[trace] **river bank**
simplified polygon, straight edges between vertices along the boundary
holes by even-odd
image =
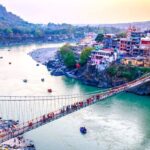
[[[26,139],[22,136],[21,136],[14,138],[0,144],[0,149],[17,150],[35,150],[35,147],[32,140]],[[20,121],[8,120],[3,120],[1,117],[0,122],[0,136],[3,136],[3,133],[8,132],[11,134],[11,131],[12,133],[14,129],[15,130],[19,122]]]
[[[34,51],[29,54],[33,59],[44,64],[53,76],[65,76],[71,78],[77,79],[78,80],[84,84],[100,88],[108,88],[115,87],[133,80],[141,76],[145,73],[145,70],[141,69],[137,70],[138,69],[131,66],[126,66],[119,64],[114,64],[112,65],[107,69],[103,71],[99,71],[96,67],[96,66],[88,64],[77,69],[70,69],[66,68],[61,58],[60,53],[56,49],[51,48],[53,49],[46,48],[48,49],[39,49]],[[128,92],[131,92],[140,95],[150,95],[150,83],[148,83],[141,86],[128,90]],[[54,56],[52,57],[51,57],[52,53],[56,53],[52,55]]]
[[[149,95],[150,97],[150,82],[148,82],[140,86],[138,86],[135,88],[130,89],[126,92],[130,92],[140,95]]]
[[[149,115],[150,117],[150,105],[149,96],[141,96],[129,93],[127,94],[123,92],[107,99],[96,104],[74,113],[67,116],[37,129],[29,132],[24,135],[25,139],[30,139],[34,141],[34,144],[37,150],[47,150],[54,149],[68,150],[72,149],[83,150],[87,150],[92,149],[97,150],[102,149],[106,150],[107,149],[115,150],[117,149],[122,150],[126,149],[131,150],[149,150],[150,148],[150,137],[149,139],[150,130],[149,126],[150,122]],[[6,96],[37,96],[66,95],[77,94],[85,95],[86,93],[95,92],[100,89],[93,86],[88,86],[83,84],[79,81],[72,78],[67,78],[64,76],[51,76],[49,72],[44,65],[36,66],[37,62],[35,61],[27,54],[33,50],[50,47],[59,47],[63,45],[63,42],[62,45],[58,44],[49,44],[39,45],[35,44],[26,46],[20,46],[9,48],[4,48],[0,50],[0,56],[3,56],[3,59],[0,59],[0,95]],[[8,114],[8,116],[4,115],[3,118],[11,118],[15,120],[19,120],[17,109],[13,109],[15,110]],[[88,130],[87,135],[83,136],[81,135],[79,130],[81,126],[85,126]],[[0,110],[5,114],[9,111],[2,106]],[[37,107],[37,112],[36,116],[38,116],[38,112],[42,112],[43,106],[38,109]],[[52,87],[53,93],[48,93],[47,89]],[[23,83],[21,79],[28,79],[28,83]],[[26,113],[26,119],[32,115],[27,112]],[[30,105],[31,108],[35,108],[35,103]],[[41,82],[41,78],[45,78],[45,82]],[[7,64],[11,60],[12,65]],[[8,103],[8,104],[11,109],[10,103]],[[29,120],[33,118],[27,119]]]
[[[38,40],[34,39],[25,39],[21,40],[11,40],[13,41],[9,40],[4,40],[6,41],[1,40],[0,43],[0,48],[7,47],[18,46],[27,45],[38,44],[36,45],[40,44],[38,45],[43,44],[52,44],[65,43],[70,42],[74,43],[76,41],[72,40],[71,41],[67,40],[54,41],[50,41],[41,39]]]
[[[2,149],[7,150],[7,149],[10,150],[36,150],[36,149],[34,145],[32,140],[26,139],[23,137],[16,137],[18,138],[14,138],[1,144],[0,145],[0,149],[4,150]]]

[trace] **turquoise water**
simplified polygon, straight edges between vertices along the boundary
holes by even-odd
[[[126,93],[121,93],[96,104],[75,113],[69,115],[56,121],[39,128],[26,134],[25,133],[25,137],[34,140],[37,150],[104,150],[150,150],[150,127],[149,129],[150,121],[150,97],[143,97],[132,94]],[[53,95],[64,94],[69,94],[84,93],[96,91],[99,89],[89,86],[83,85],[79,82],[73,79],[69,79],[64,77],[51,77],[45,66],[41,65],[38,68],[35,61],[26,54],[36,48],[49,47],[57,47],[62,45],[60,44],[42,44],[40,45],[31,45],[14,47],[10,48],[6,48],[1,49],[0,54],[4,58],[0,60],[0,95],[46,95],[50,95],[47,92],[48,87],[53,89]],[[86,126],[88,133],[85,135],[81,135],[79,131],[80,126]],[[21,81],[26,78],[29,83],[25,84]],[[43,76],[46,82],[42,83],[40,80]],[[12,62],[11,66],[7,63]],[[11,52],[7,50],[11,48]]]

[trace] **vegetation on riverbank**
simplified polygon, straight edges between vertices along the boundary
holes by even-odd
[[[85,65],[89,59],[89,57],[93,49],[92,47],[87,47],[83,49],[80,56],[80,61],[79,61],[81,65]]]
[[[77,63],[78,64],[83,66],[86,65],[89,59],[91,53],[93,49],[92,47],[87,47],[83,49],[80,56],[78,56],[75,54],[74,47],[69,44],[66,44],[60,48],[60,54],[62,59],[64,63],[67,68],[72,68],[74,69]]]
[[[74,50],[74,49],[75,48],[68,44],[67,44],[60,48],[60,52],[62,60],[63,63],[64,61],[64,65],[62,64],[61,63],[62,68],[61,72],[65,72],[62,74],[66,74],[66,71],[71,71],[71,74],[78,79],[87,84],[96,86],[104,88],[111,87],[123,84],[130,81],[134,80],[139,77],[140,77],[146,73],[148,73],[150,72],[150,68],[140,67],[138,67],[130,65],[125,65],[118,63],[114,63],[112,64],[105,70],[100,71],[95,65],[91,65],[90,63],[87,63],[89,59],[89,57],[93,48],[89,47],[84,48],[79,56],[77,57]],[[63,66],[64,67],[70,69],[68,70],[63,70]],[[77,64],[79,64],[78,68],[77,65]],[[59,70],[60,72],[60,67]]]
[[[36,24],[30,23],[24,20],[18,16],[10,12],[8,12],[4,6],[0,5],[0,45],[10,45],[13,43],[20,43],[25,41],[29,42],[40,41],[46,42],[49,41],[53,42],[72,41],[78,41],[83,38],[87,33],[92,32],[98,33],[100,29],[101,30],[102,30],[106,33],[110,33],[120,32],[120,29],[113,27],[103,27],[86,25],[82,26],[73,25],[64,23],[62,24],[56,24],[52,23],[44,24]]]
[[[95,32],[96,33],[100,30],[99,26],[91,26],[87,25],[83,26],[77,26],[69,24],[64,23],[62,24],[56,24],[52,23],[44,24],[36,24],[30,23],[24,20],[18,16],[10,12],[8,12],[4,6],[0,5],[0,45],[10,45],[13,43],[20,43],[25,41],[29,42],[40,41],[46,42],[49,41],[53,42],[72,41],[77,41],[84,37],[87,33],[91,32]],[[114,31],[119,32],[120,30],[113,27],[108,27],[102,29],[106,32],[112,31],[113,33]]]
[[[113,77],[124,78],[128,80],[129,81],[131,81],[137,78],[137,76],[143,75],[144,74],[150,72],[150,68],[140,67],[133,66],[129,65],[123,65],[119,64],[121,65],[112,65],[109,67],[107,69],[108,74],[109,74]]]
[[[64,63],[66,66],[66,67],[70,68],[74,68],[76,63],[75,55],[74,54],[72,48],[72,46],[68,44],[65,45],[60,48],[60,53]]]

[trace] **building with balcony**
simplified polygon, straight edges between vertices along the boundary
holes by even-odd
[[[133,47],[132,40],[127,38],[122,38],[120,39],[119,50],[123,51],[127,51],[129,54],[131,50],[132,52]]]
[[[150,63],[149,59],[145,57],[139,57],[141,56],[137,57],[127,57],[123,59],[122,60],[122,64],[126,65],[130,65],[142,67],[150,67]]]
[[[104,40],[103,41],[104,47],[105,49],[114,48],[118,48],[119,43],[117,37],[116,39],[116,35],[112,34],[107,34],[105,35],[104,36]]]
[[[91,63],[97,65],[104,64],[108,64],[116,60],[117,58],[117,53],[113,51],[115,50],[111,49],[104,49],[102,50],[96,50],[91,53]]]

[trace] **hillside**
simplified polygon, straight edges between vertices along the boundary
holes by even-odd
[[[4,6],[0,5],[0,27],[1,29],[10,28],[14,28],[21,27],[19,28],[24,27],[30,27],[34,25],[32,24],[31,24],[25,21],[18,16],[10,12],[7,12],[6,8]]]
[[[77,25],[65,24],[67,23],[60,24],[50,23],[46,25],[42,24],[33,24],[28,22],[24,20],[18,16],[10,12],[8,12],[4,6],[0,5],[0,46],[8,45],[17,44],[24,42],[35,42],[39,41],[46,42],[50,41],[51,42],[78,41],[83,38],[90,32],[94,32],[97,33],[103,30],[105,34],[106,33],[119,33],[129,26],[129,24],[128,23],[124,24],[118,24],[90,25],[86,25],[80,26],[82,25]],[[140,22],[138,23],[134,23],[135,25],[140,26],[146,28],[150,28],[150,22]]]
[[[98,26],[103,27],[115,27],[121,29],[127,29],[130,25],[137,26],[135,27],[140,28],[144,30],[146,29],[150,29],[150,21],[141,21],[143,22],[138,22],[124,23],[109,24],[102,24]]]
[[[75,41],[77,41],[84,37],[86,33],[93,32],[98,32],[99,28],[97,27],[86,27],[88,26],[83,27],[75,26],[68,24],[59,24],[49,23],[48,25],[40,24],[33,24],[23,20],[23,19],[16,15],[10,12],[8,12],[4,6],[0,5],[0,46],[17,44],[25,42],[27,43],[30,42],[45,42],[49,41],[54,42]]]

